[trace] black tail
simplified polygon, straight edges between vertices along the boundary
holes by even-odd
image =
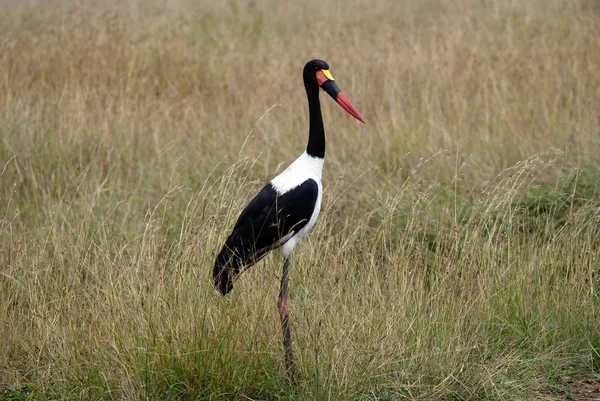
[[[270,245],[258,250],[251,251],[255,246],[254,240],[249,243],[244,243],[238,232],[234,231],[227,240],[216,259],[213,270],[213,278],[214,284],[224,296],[233,289],[233,281],[241,272],[250,267],[259,261],[273,249],[281,245],[278,242],[274,245]]]
[[[232,252],[227,249],[226,245],[218,255],[215,262],[213,270],[213,281],[216,288],[224,295],[230,292],[233,288],[233,277],[232,277],[234,266],[230,266],[235,259],[232,254]]]

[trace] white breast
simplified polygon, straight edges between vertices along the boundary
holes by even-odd
[[[273,187],[281,195],[300,185],[307,180],[311,179],[315,180],[318,186],[318,193],[315,208],[307,224],[281,247],[281,252],[284,257],[289,256],[300,239],[310,232],[316,223],[320,212],[322,199],[322,185],[321,181],[324,159],[310,156],[305,152],[285,170],[271,181]]]
[[[316,181],[321,189],[321,181],[324,159],[316,157],[312,157],[305,152],[297,159],[285,170],[280,174],[270,181],[272,185],[280,195],[281,195],[298,186],[308,179],[312,179]]]

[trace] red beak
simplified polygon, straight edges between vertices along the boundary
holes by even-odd
[[[365,123],[364,119],[363,118],[358,111],[352,104],[345,95],[341,92],[340,92],[337,97],[336,102],[345,110],[351,115],[363,123]]]

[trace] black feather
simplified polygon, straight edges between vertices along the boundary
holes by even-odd
[[[264,257],[270,251],[282,245],[279,240],[293,230],[296,233],[306,225],[313,213],[318,195],[318,185],[312,178],[280,196],[269,182],[249,203],[242,212],[225,244],[216,259],[213,271],[213,278],[215,286],[225,295],[232,290],[234,278],[239,274],[241,270],[250,267]]]

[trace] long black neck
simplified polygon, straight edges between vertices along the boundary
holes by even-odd
[[[314,87],[305,84],[308,99],[309,111],[309,138],[307,148],[307,152],[310,156],[324,158],[326,145],[325,140],[325,135],[323,122],[319,98],[319,91],[318,86],[314,85]]]

